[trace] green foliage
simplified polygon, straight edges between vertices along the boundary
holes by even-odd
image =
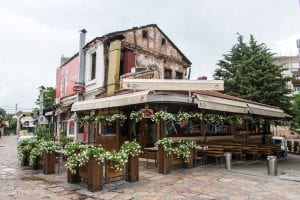
[[[102,162],[102,164],[105,160],[106,156],[106,152],[101,146],[97,146],[89,147],[80,143],[69,143],[68,145],[67,143],[65,150],[65,154],[67,158],[66,166],[69,171],[74,174],[76,171],[77,167],[85,166],[88,162],[91,159],[95,159],[98,163]]]
[[[125,141],[121,148],[121,151],[125,152],[128,155],[134,156],[138,156],[141,152],[142,153],[141,149],[141,145],[135,141]]]
[[[191,156],[191,151],[190,149],[195,147],[196,145],[197,144],[193,141],[189,140],[181,140],[178,145],[174,148],[173,152],[178,156],[176,157],[182,157],[186,163],[187,163],[189,159],[192,155]]]
[[[158,140],[155,144],[155,146],[158,147],[158,145],[162,145],[167,155],[171,155],[173,151],[173,140],[172,140],[168,138],[162,138],[164,139]]]
[[[25,158],[26,154],[29,154],[33,148],[37,145],[37,141],[28,140],[24,140],[20,142],[19,142],[17,147],[19,158],[20,162],[21,161]]]
[[[218,80],[224,80],[224,92],[231,95],[236,96],[266,104],[276,106],[288,112],[290,105],[290,99],[287,95],[291,92],[287,86],[287,82],[292,79],[288,77],[283,77],[282,73],[284,70],[282,66],[275,65],[273,62],[273,55],[265,44],[257,42],[251,34],[249,43],[244,43],[242,35],[238,35],[237,42],[231,49],[228,54],[223,55],[223,59],[218,62],[219,69],[218,67],[214,74],[214,78]]]
[[[115,172],[122,171],[124,167],[124,166],[128,161],[128,154],[123,151],[113,151],[111,152],[106,152],[106,158],[110,163],[111,161],[111,167]]]
[[[293,96],[292,102],[292,106],[291,113],[293,117],[292,125],[292,129],[295,130],[300,129],[300,94],[297,94]]]
[[[49,128],[45,125],[39,125],[36,127],[35,134],[36,135],[38,140],[44,140],[49,141],[54,139],[52,134],[50,132],[50,128]]]
[[[48,141],[40,140],[36,142],[34,147],[32,148],[30,152],[29,163],[30,165],[34,165],[38,156],[41,156],[44,152],[47,153],[51,153],[55,152],[55,150],[59,149],[59,143],[54,141]]]
[[[2,108],[0,108],[0,119],[4,119],[6,115],[6,111]]]
[[[56,92],[54,88],[52,87],[47,87],[44,91],[43,95],[44,101],[43,106],[44,104],[44,109],[47,109],[52,108],[53,104],[54,104]],[[36,104],[39,105],[39,96],[37,100],[36,99]]]

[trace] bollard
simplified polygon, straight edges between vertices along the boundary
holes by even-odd
[[[267,157],[268,163],[268,175],[276,176],[277,174],[277,157],[275,156],[269,156]]]
[[[232,154],[231,152],[226,152],[224,153],[225,161],[225,169],[230,170],[231,170],[231,166]]]

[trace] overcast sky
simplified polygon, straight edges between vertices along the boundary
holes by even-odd
[[[236,32],[243,34],[247,39],[250,33],[260,42],[264,43],[275,53],[279,55],[297,55],[296,39],[300,37],[300,11],[299,0],[184,0],[172,0],[168,1],[156,0],[152,1],[148,0],[44,0],[0,0],[0,107],[12,112],[16,102],[21,110],[30,109],[36,105],[34,103],[38,95],[38,87],[42,85],[55,87],[55,75],[56,69],[59,65],[61,55],[72,56],[78,49],[79,30],[83,28],[87,30],[87,41],[104,34],[114,31],[122,30],[152,23],[156,23],[182,51],[192,62],[192,79],[204,74],[211,78],[217,63],[224,53],[228,52],[236,40]]]

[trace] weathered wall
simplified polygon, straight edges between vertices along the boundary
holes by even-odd
[[[128,45],[136,49],[136,67],[151,67],[155,66],[159,68],[160,73],[160,77],[164,78],[164,69],[172,69],[172,78],[175,78],[176,71],[182,73],[185,77],[186,73],[186,67],[189,65],[183,60],[182,56],[170,42],[163,35],[157,28],[153,26],[149,26],[142,29],[135,30],[124,33],[125,39],[123,40],[124,46]],[[147,31],[147,38],[143,38],[142,34],[143,30]],[[163,46],[162,42],[163,37],[166,41]]]
[[[75,94],[74,90],[73,92],[73,87],[78,80],[78,70],[79,60],[79,56],[75,56],[74,58],[67,63],[60,67],[56,69],[56,98],[57,100],[63,97],[68,96]]]

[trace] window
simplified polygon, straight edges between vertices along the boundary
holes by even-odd
[[[162,38],[161,44],[164,45],[166,44],[166,39],[164,38]]]
[[[96,71],[96,53],[93,53],[91,56],[92,65],[91,66],[91,80],[95,79]]]
[[[164,79],[171,79],[172,74],[172,70],[168,69],[165,69],[164,74]]]
[[[110,122],[112,123],[99,123],[99,135],[105,135],[112,134],[116,134],[116,123],[114,122]]]
[[[73,120],[69,120],[68,122],[67,133],[67,134],[70,138],[70,136],[74,136],[75,126],[75,121]]]
[[[142,32],[142,37],[146,39],[147,37],[148,39],[148,31],[144,30]]]
[[[179,72],[176,72],[176,76],[175,79],[183,79],[183,73]]]

